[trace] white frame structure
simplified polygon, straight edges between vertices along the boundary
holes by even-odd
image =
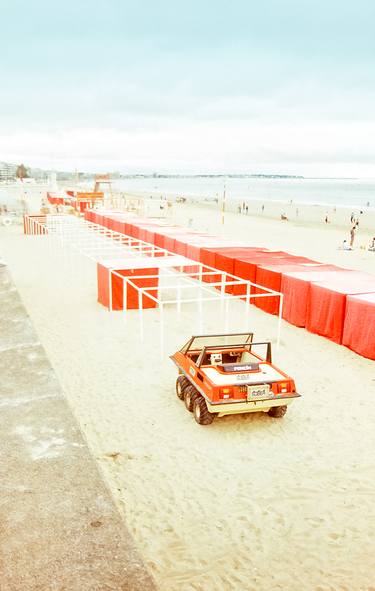
[[[57,239],[62,248],[69,248],[97,263],[109,263],[109,288],[110,300],[109,311],[112,311],[112,274],[123,280],[123,303],[126,303],[128,285],[132,287],[138,292],[138,297],[141,340],[144,336],[143,323],[143,297],[148,298],[158,306],[160,315],[160,325],[161,349],[163,352],[164,338],[164,306],[175,304],[179,313],[183,303],[197,303],[201,321],[203,302],[221,301],[221,309],[225,308],[225,325],[227,326],[229,301],[242,299],[246,306],[245,312],[248,318],[251,299],[266,297],[279,297],[279,306],[276,345],[280,345],[283,302],[283,294],[266,287],[176,254],[146,242],[109,229],[101,225],[68,215],[47,215],[45,226],[33,218],[31,223],[35,225],[35,234],[43,234],[52,239]],[[161,275],[150,275],[134,274],[130,277],[121,275],[118,271],[122,269],[142,269],[146,266],[162,269],[167,276],[171,278],[171,285],[155,287],[140,287],[133,280],[159,278]],[[234,295],[225,291],[228,286],[241,286],[246,287],[246,294]],[[173,289],[177,294],[173,299],[163,300],[160,293]],[[196,288],[196,297],[183,298],[183,290]],[[208,282],[204,281],[204,277],[220,277],[220,281]],[[123,304],[123,315],[125,320],[129,310]],[[252,289],[261,289],[265,293],[252,293]],[[152,295],[156,290],[158,295]]]
[[[46,221],[46,214],[34,215],[24,214],[23,219],[24,227],[26,235],[43,235],[47,234]]]

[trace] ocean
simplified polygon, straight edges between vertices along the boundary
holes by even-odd
[[[121,191],[140,193],[148,193],[152,198],[171,195],[194,197],[198,199],[222,199],[224,188],[224,181],[226,186],[226,199],[244,202],[253,200],[278,201],[286,203],[317,204],[323,205],[344,206],[350,208],[363,208],[368,207],[375,208],[375,179],[289,179],[266,178],[226,178],[195,178],[185,177],[181,178],[132,178],[114,182],[114,189]]]
[[[230,178],[179,177],[181,178],[131,178],[112,182],[113,190],[136,194],[144,194],[155,198],[173,196],[194,198],[200,201],[217,199],[221,202],[225,184],[227,201],[238,201],[247,204],[251,202],[271,201],[304,205],[309,204],[346,207],[356,209],[370,209],[375,210],[375,179],[324,179]],[[16,207],[21,193],[19,188],[0,185],[0,205],[5,203],[10,207]],[[38,197],[38,203],[45,194],[46,188],[31,185],[25,187],[26,191]],[[83,183],[86,188],[93,189],[93,183]]]

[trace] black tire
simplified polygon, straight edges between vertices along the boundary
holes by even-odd
[[[208,425],[212,423],[214,419],[215,415],[209,412],[205,401],[203,397],[199,395],[199,396],[195,398],[193,406],[193,412],[195,420],[199,425]]]
[[[184,400],[184,391],[189,384],[190,386],[190,383],[188,379],[183,375],[179,375],[176,381],[176,392],[177,396],[180,400]]]
[[[281,406],[275,406],[270,408],[268,412],[269,416],[273,417],[274,418],[282,418],[285,414],[287,410],[287,406],[285,405]]]
[[[194,386],[190,384],[185,388],[184,393],[184,401],[186,409],[190,412],[193,412],[193,407],[195,399],[200,396],[199,393]]]

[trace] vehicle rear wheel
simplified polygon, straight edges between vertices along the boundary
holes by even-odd
[[[211,424],[214,419],[214,414],[209,412],[205,401],[203,397],[199,395],[194,401],[193,407],[193,411],[194,417],[197,423],[201,425],[207,425]]]
[[[269,416],[276,418],[280,418],[284,416],[287,410],[287,406],[285,405],[281,406],[275,406],[270,408],[268,412]]]
[[[199,396],[200,396],[199,393],[194,386],[190,384],[185,388],[184,393],[184,400],[186,408],[189,412],[193,412],[193,407],[195,399]]]
[[[191,385],[190,384],[189,380],[183,375],[179,375],[176,381],[176,392],[177,396],[180,400],[184,400],[184,392],[187,386]]]

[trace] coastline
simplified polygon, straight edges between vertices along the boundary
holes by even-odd
[[[252,197],[253,198],[227,198],[225,202],[225,213],[238,213],[238,209],[243,203],[248,207],[247,211],[241,211],[241,215],[263,219],[280,220],[282,213],[286,216],[289,222],[299,225],[318,225],[335,227],[349,233],[351,225],[350,219],[352,212],[359,221],[360,230],[368,233],[370,237],[375,236],[375,207],[362,207],[344,204],[317,203],[295,200],[281,200]],[[114,194],[119,194],[139,199],[143,199],[145,204],[145,213],[149,215],[159,215],[156,205],[162,195],[163,199],[174,203],[183,197],[187,203],[195,207],[203,207],[222,212],[222,195],[219,195],[218,202],[212,197],[199,196],[183,192],[157,192],[143,189],[141,190],[115,190]],[[46,192],[54,189],[45,185],[0,185],[0,206],[6,203],[13,209],[21,211],[25,203],[29,214],[39,210],[42,199],[46,199]],[[67,183],[62,183],[59,188],[63,190]],[[327,216],[328,223],[324,222]]]
[[[281,220],[281,214],[285,214],[289,222],[300,225],[317,225],[334,227],[349,233],[351,225],[350,219],[353,211],[355,218],[359,220],[359,227],[370,236],[375,236],[375,208],[364,207],[363,209],[356,208],[346,205],[313,204],[304,202],[254,199],[250,200],[225,200],[225,212],[237,214],[243,216],[274,220]],[[186,204],[196,207],[203,207],[221,213],[222,209],[222,200],[217,203],[214,199],[200,198],[191,195],[184,196]],[[160,203],[160,196],[151,199],[148,192],[126,192],[122,193],[130,198],[143,198],[147,204],[157,212],[155,202]],[[177,204],[176,200],[181,196],[174,193],[165,196],[167,201]],[[243,202],[247,205],[249,211],[239,213],[238,209]],[[324,222],[327,215],[328,223]]]

